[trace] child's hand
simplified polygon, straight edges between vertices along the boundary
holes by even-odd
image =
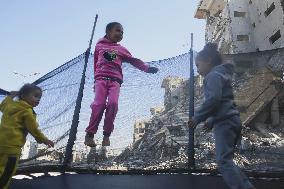
[[[13,98],[17,96],[18,95],[18,91],[11,91],[9,94],[9,96]]]
[[[188,124],[189,128],[195,128],[197,126],[196,122],[192,119],[190,117],[190,121],[189,119]]]
[[[154,74],[158,72],[160,70],[158,68],[154,67],[149,67],[148,69],[148,73],[150,73]]]
[[[54,142],[50,140],[49,140],[45,142],[45,146],[46,145],[49,147],[54,147]]]

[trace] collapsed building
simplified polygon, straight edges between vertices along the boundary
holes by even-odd
[[[261,164],[265,163],[267,168],[284,168],[282,159],[284,155],[284,87],[282,79],[282,65],[281,61],[284,57],[284,49],[277,49],[277,50],[253,53],[224,56],[225,61],[229,61],[235,64],[236,72],[233,83],[235,95],[235,100],[241,114],[241,118],[244,124],[243,137],[239,144],[239,151],[236,161],[242,166],[246,168],[259,169]],[[130,168],[159,168],[158,163],[162,164],[160,168],[185,168],[187,161],[188,135],[187,125],[189,110],[189,82],[185,79],[174,77],[169,77],[164,79],[162,87],[165,88],[165,94],[164,111],[153,114],[151,118],[143,123],[144,127],[144,131],[142,136],[140,135],[130,148],[126,150],[115,160],[124,164]],[[195,133],[195,143],[197,163],[199,167],[206,168],[214,168],[214,141],[212,133],[205,133],[200,126]],[[202,102],[202,88],[199,84],[200,77],[196,77],[195,94],[195,101],[196,109]],[[242,61],[250,62],[250,65],[243,65]],[[275,64],[278,60],[279,64]]]

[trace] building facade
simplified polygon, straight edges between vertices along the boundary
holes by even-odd
[[[195,14],[195,18],[206,20],[206,42],[213,42],[218,43],[219,49],[223,54],[234,54],[270,50],[284,47],[284,0],[200,0],[197,10]]]

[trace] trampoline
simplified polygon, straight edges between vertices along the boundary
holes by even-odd
[[[33,173],[64,172],[58,176],[45,175],[38,177],[31,176],[32,179],[13,179],[10,188],[15,189],[75,189],[82,188],[111,189],[115,188],[134,189],[147,188],[164,189],[173,188],[184,189],[224,189],[228,188],[218,173],[199,172],[189,173],[187,167],[189,163],[196,159],[198,169],[213,171],[209,159],[213,157],[212,136],[208,134],[201,136],[202,132],[196,132],[199,136],[198,145],[195,145],[193,132],[189,132],[183,118],[188,118],[189,107],[194,107],[189,101],[188,89],[189,83],[189,63],[193,56],[192,52],[166,59],[148,63],[162,70],[156,75],[148,75],[138,72],[128,65],[124,65],[125,82],[122,86],[120,109],[116,121],[116,129],[112,139],[112,144],[108,149],[107,153],[103,153],[99,145],[93,150],[85,147],[84,142],[85,128],[88,123],[91,114],[89,106],[94,97],[93,88],[93,55],[88,52],[80,55],[33,82],[44,90],[40,106],[36,110],[42,131],[56,143],[55,148],[50,150],[41,145],[37,145],[33,138],[28,136],[29,147],[19,165],[18,174],[29,175]],[[284,148],[279,141],[275,141],[271,144],[266,141],[256,143],[260,144],[253,153],[249,151],[237,156],[239,163],[242,163],[245,170],[257,170],[252,174],[248,174],[257,189],[284,189],[284,172],[283,155],[280,150]],[[262,56],[257,53],[245,55],[248,60],[255,59],[264,61],[270,57],[269,51]],[[239,83],[244,84],[258,77],[257,73],[250,78],[244,77]],[[112,171],[111,167],[117,167],[127,168],[125,173]],[[0,103],[7,94],[6,90],[0,90]],[[142,138],[133,142],[135,134],[143,132]],[[269,170],[271,174],[267,173],[260,175],[262,170]],[[159,104],[164,105],[164,110],[159,112]],[[94,165],[95,173],[89,170],[90,165]],[[236,57],[229,55],[227,59],[235,60]],[[171,98],[172,94],[179,94],[178,98]],[[174,172],[178,169],[187,170],[183,172]],[[86,171],[73,170],[79,167]],[[138,124],[146,127],[137,129]],[[102,136],[98,136],[97,140],[101,142]],[[241,89],[241,85],[236,85],[236,89]],[[149,172],[148,169],[162,171]],[[274,54],[283,50],[274,50]],[[65,172],[74,172],[77,174],[70,174]],[[102,124],[99,131],[102,134]],[[198,97],[196,104],[201,101]],[[130,172],[134,168],[137,172]],[[188,149],[197,151],[187,151]],[[59,163],[59,168],[55,166]]]
[[[63,175],[51,177],[52,176],[47,177],[37,178],[30,180],[22,179],[24,180],[13,180],[10,188],[13,189],[51,189],[49,188],[56,189],[79,189],[77,188],[92,189],[94,188],[99,189],[114,189],[118,188],[129,189],[170,189],[174,188],[183,189],[228,189],[221,177],[217,176],[189,175],[175,174],[177,175],[162,174],[164,175],[106,175],[84,174],[63,174]],[[284,180],[274,180],[256,179],[252,179],[253,183],[257,189],[284,189]]]

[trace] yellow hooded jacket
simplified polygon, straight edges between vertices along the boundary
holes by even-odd
[[[3,112],[2,118],[0,126],[0,154],[17,154],[17,155],[21,153],[21,149],[24,145],[26,141],[26,137],[29,132],[39,143],[44,143],[48,140],[40,130],[38,124],[36,120],[36,116],[33,110],[32,106],[31,106],[23,100],[15,101],[9,96],[0,104],[0,111]]]

